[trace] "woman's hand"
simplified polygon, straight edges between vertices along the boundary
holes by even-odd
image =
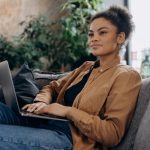
[[[47,104],[43,102],[35,102],[37,103],[28,104],[23,107],[22,110],[25,110],[29,112],[34,112],[39,110],[45,106],[47,106]]]
[[[34,113],[39,114],[44,114],[42,113],[57,115],[57,116],[66,117],[66,115],[71,107],[64,106],[60,104],[56,103],[51,103],[53,104],[45,105],[46,106],[39,108],[41,109],[35,109]]]

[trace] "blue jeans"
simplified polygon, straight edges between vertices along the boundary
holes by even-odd
[[[41,119],[32,118],[24,117],[17,115],[12,111],[4,104],[0,102],[0,149],[5,150],[11,150],[9,149],[18,150],[73,150],[72,145],[71,134],[68,122],[52,121]]]

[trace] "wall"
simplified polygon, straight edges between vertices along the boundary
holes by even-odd
[[[60,9],[61,11],[61,5],[68,0],[0,0],[0,22],[0,34],[2,34],[9,38],[10,39],[14,36],[15,36],[21,33],[23,29],[19,24],[21,22],[28,19],[30,18],[27,16],[35,16],[42,15],[47,16],[50,20],[51,21],[57,19],[61,14]]]
[[[104,0],[103,4],[104,2],[104,8],[107,8],[112,5],[124,5],[124,0]]]

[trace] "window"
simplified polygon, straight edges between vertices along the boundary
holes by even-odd
[[[150,76],[150,65],[148,65],[150,54],[150,21],[149,17],[150,11],[150,1],[148,0],[137,1],[133,0],[129,0],[129,8],[133,16],[133,18],[135,25],[135,30],[132,36],[130,44],[131,58],[131,65],[135,68],[140,72],[143,73],[142,71],[144,71],[144,75],[145,73],[147,78],[147,76]],[[146,62],[147,65],[146,68],[141,68],[142,64],[142,63]]]

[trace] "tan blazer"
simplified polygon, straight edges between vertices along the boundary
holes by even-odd
[[[103,150],[118,144],[122,138],[131,120],[132,115],[134,111],[138,94],[140,88],[141,80],[140,76],[133,68],[126,65],[121,65],[119,56],[113,62],[109,62],[105,65],[94,68],[87,82],[82,90],[75,99],[72,107],[66,117],[72,121],[71,126],[72,135],[73,139],[73,144],[74,150],[97,150],[95,149]],[[81,81],[83,77],[89,70],[93,66],[94,62],[85,62],[85,63],[65,77],[55,81],[50,82],[50,84],[44,87],[37,96],[35,100],[43,101],[47,103],[51,102],[53,97],[57,97],[57,102],[63,104],[64,104],[64,99],[63,101],[65,91],[70,87]]]

